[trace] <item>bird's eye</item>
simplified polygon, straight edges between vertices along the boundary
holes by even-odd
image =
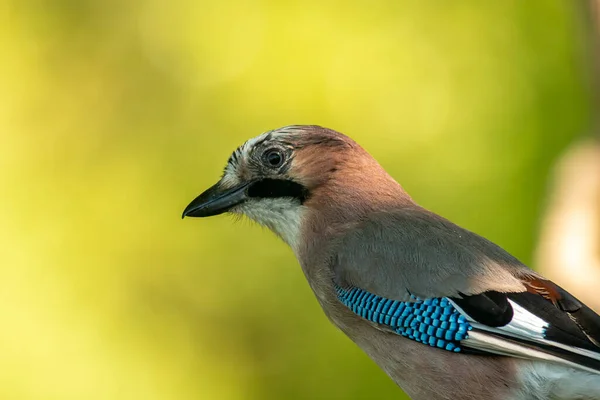
[[[274,168],[278,168],[279,167],[283,164],[284,160],[284,155],[281,150],[277,149],[270,149],[265,152],[263,158],[267,165]]]

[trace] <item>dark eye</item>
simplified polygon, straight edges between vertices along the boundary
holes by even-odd
[[[271,167],[276,168],[280,167],[283,164],[284,160],[284,155],[282,151],[278,149],[270,149],[265,152],[263,158],[266,163]]]

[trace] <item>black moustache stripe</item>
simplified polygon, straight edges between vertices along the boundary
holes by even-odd
[[[258,198],[294,198],[299,200],[301,204],[308,198],[308,190],[302,185],[296,182],[290,180],[276,179],[263,179],[252,184],[249,188],[247,194],[249,197]]]

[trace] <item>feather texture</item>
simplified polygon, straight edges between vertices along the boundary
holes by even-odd
[[[385,298],[355,287],[347,288],[336,286],[336,292],[339,300],[356,314],[369,321],[395,333],[424,344],[453,352],[474,352],[509,356],[557,363],[595,373],[600,374],[600,349],[595,351],[548,339],[548,333],[554,328],[550,323],[529,311],[512,300],[506,300],[506,304],[510,311],[511,318],[504,326],[488,325],[481,323],[453,300],[446,298],[418,299],[413,297],[413,301],[398,301]],[[499,308],[495,302],[483,302],[496,312],[506,314],[504,307]],[[478,304],[476,314],[481,317],[483,308]],[[460,301],[463,305],[475,303],[464,298]],[[496,320],[491,316],[482,320]],[[473,296],[481,300],[481,296]]]
[[[471,327],[466,318],[457,311],[449,300],[445,298],[428,299],[424,301],[404,302],[387,299],[367,292],[358,288],[345,289],[336,287],[338,298],[355,313],[372,322],[386,326],[394,332],[413,340],[447,350],[457,352],[461,352],[460,341],[466,338]]]

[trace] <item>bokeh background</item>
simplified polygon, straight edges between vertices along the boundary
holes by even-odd
[[[0,5],[0,371],[0,400],[200,399],[231,400],[404,398],[391,381],[322,314],[290,250],[270,233],[254,225],[224,217],[204,220],[180,219],[182,209],[218,178],[230,153],[247,138],[287,124],[319,124],[342,131],[366,147],[421,204],[500,244],[532,266],[554,162],[569,145],[587,134],[592,109],[580,12],[569,1],[435,2],[400,1],[182,0],[1,0]]]

